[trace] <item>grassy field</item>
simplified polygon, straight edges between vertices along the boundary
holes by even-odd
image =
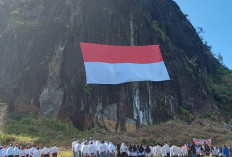
[[[60,154],[59,152],[58,157],[72,157],[73,155],[71,150],[69,150],[61,149]]]
[[[150,126],[145,126],[135,131],[131,132],[125,132],[113,133],[106,130],[100,128],[96,128],[86,131],[80,131],[73,127],[72,123],[66,123],[58,122],[54,121],[42,116],[29,115],[25,116],[19,116],[8,114],[5,123],[3,130],[0,133],[0,145],[16,144],[25,145],[30,145],[37,144],[41,146],[48,144],[52,145],[55,142],[60,149],[59,157],[71,157],[72,155],[71,148],[70,150],[72,140],[74,137],[80,140],[84,139],[88,139],[90,137],[101,140],[112,141],[114,144],[124,142],[138,144],[144,143],[153,145],[158,142],[162,143],[166,141],[170,143],[183,144],[190,141],[194,138],[211,138],[214,145],[232,144],[232,131],[226,129],[222,127],[220,123],[214,120],[210,120],[205,118],[197,118],[190,124],[178,119]]]

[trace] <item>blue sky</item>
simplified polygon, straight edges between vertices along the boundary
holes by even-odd
[[[212,50],[214,54],[216,54],[220,53],[223,57],[223,63],[232,70],[232,50],[231,52],[232,46],[232,0],[173,0],[179,5],[181,9],[184,14],[189,14],[188,18],[191,22],[195,28],[200,27],[204,28],[204,32],[202,35],[205,41],[207,41],[210,46],[212,46]]]

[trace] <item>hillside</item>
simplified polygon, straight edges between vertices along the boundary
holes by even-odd
[[[22,0],[0,0],[0,100],[7,103],[11,113],[44,115],[49,118],[65,122],[72,122],[79,130],[86,130],[97,127],[102,127],[112,132],[133,131],[145,125],[152,125],[178,117],[185,117],[185,121],[192,122],[197,113],[208,113],[218,116],[220,120],[229,122],[231,118],[232,105],[232,72],[221,64],[213,55],[209,45],[204,44],[194,28],[175,2],[171,0],[149,0],[143,1],[133,0]],[[159,44],[171,81],[161,82],[137,82],[118,85],[85,85],[85,72],[79,42],[88,42],[113,45],[142,45]]]
[[[193,138],[212,138],[212,144],[216,146],[221,146],[225,144],[232,144],[231,137],[232,139],[232,133],[226,125],[222,125],[214,115],[210,117],[206,115],[198,115],[195,121],[189,124],[179,119],[173,120],[166,122],[148,126],[144,126],[136,131],[116,133],[110,132],[102,128],[94,128],[88,131],[80,131],[73,127],[71,123],[62,123],[51,120],[43,116],[29,115],[25,116],[7,114],[7,122],[2,132],[0,132],[0,144],[20,144],[24,145],[31,144],[29,145],[38,144],[42,146],[46,144],[53,145],[51,144],[56,143],[62,149],[70,151],[70,145],[74,137],[80,140],[85,139],[89,139],[89,137],[96,139],[102,140],[111,141],[115,144],[123,142],[131,143],[136,144],[147,144],[154,145],[158,142],[163,143],[166,141],[171,144],[174,143],[179,144],[183,144],[192,141]],[[203,118],[206,116],[208,118]]]

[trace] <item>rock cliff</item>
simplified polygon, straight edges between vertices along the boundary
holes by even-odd
[[[174,1],[170,0],[0,0],[0,93],[1,99],[7,101],[12,112],[23,113],[32,112],[45,115],[51,118],[64,121],[72,121],[76,127],[83,130],[96,126],[100,126],[112,131],[128,131],[133,130],[143,125],[148,125],[167,120],[180,114],[180,109],[184,109],[192,113],[207,109],[216,110],[215,104],[208,92],[204,81],[204,77],[215,72],[218,61],[208,52],[192,25]],[[159,44],[171,79],[165,82],[137,82],[118,85],[85,85],[85,72],[79,42],[88,42],[115,45],[140,45]]]

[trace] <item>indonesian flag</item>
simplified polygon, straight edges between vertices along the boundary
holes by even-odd
[[[85,68],[86,72],[87,84],[119,84],[127,82],[142,81],[161,81],[170,80],[168,73],[166,68],[158,45],[138,46],[118,46],[104,45],[89,43],[80,43],[81,48],[83,56]]]

